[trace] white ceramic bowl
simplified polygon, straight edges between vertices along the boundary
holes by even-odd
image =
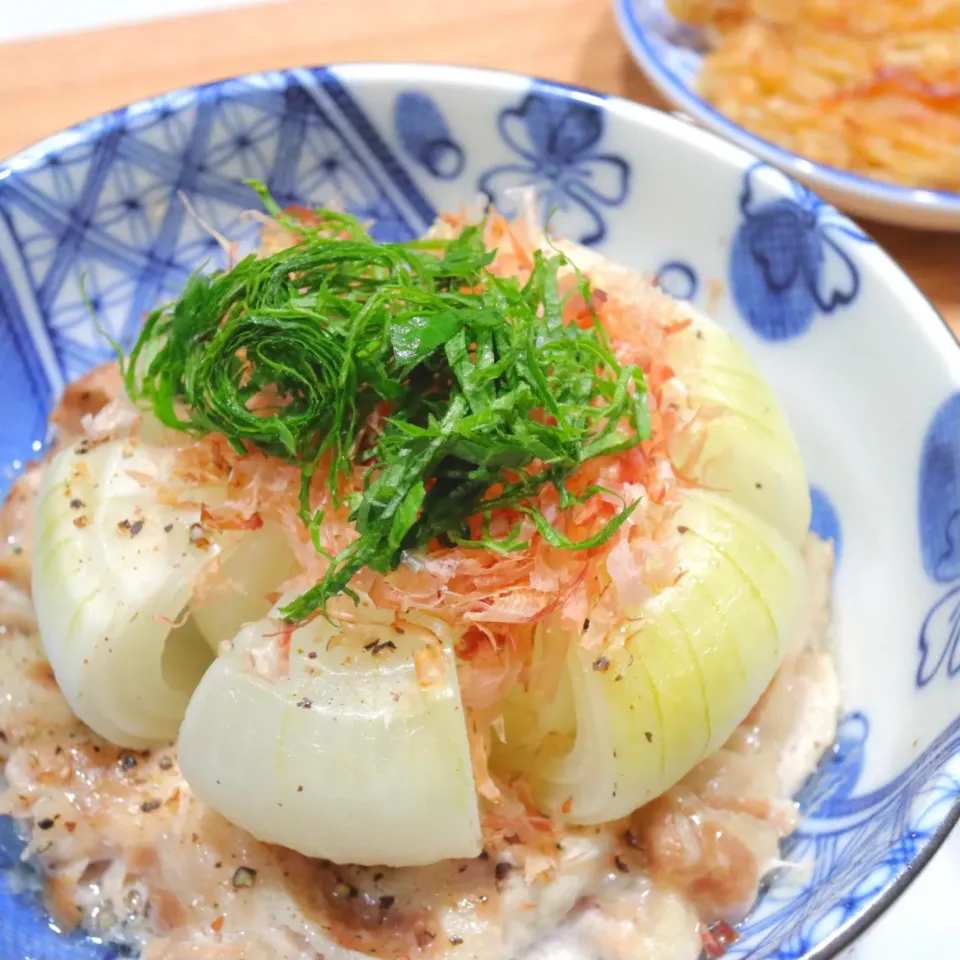
[[[674,20],[666,10],[665,0],[612,0],[622,36],[638,64],[664,97],[683,114],[783,170],[850,214],[915,228],[960,232],[960,194],[898,186],[816,163],[779,147],[739,126],[700,97],[697,91],[697,81],[707,46],[699,32]]]
[[[538,182],[559,232],[595,246],[618,261],[657,273],[664,288],[704,306],[752,352],[789,409],[814,487],[814,527],[838,541],[837,651],[846,711],[836,749],[800,794],[804,816],[784,855],[810,868],[776,876],[743,928],[732,958],[834,957],[905,887],[960,816],[960,350],[933,309],[889,257],[847,219],[784,175],[711,134],[637,105],[520,76],[438,66],[360,65],[249,76],[140,102],[53,137],[0,165],[0,347],[2,351],[0,460],[9,468],[2,485],[44,444],[47,412],[65,383],[108,355],[81,296],[81,278],[102,321],[113,335],[128,344],[148,308],[179,291],[190,271],[219,256],[217,246],[187,213],[177,191],[184,191],[202,218],[228,237],[249,238],[255,226],[240,216],[255,200],[244,178],[265,180],[281,203],[336,204],[374,220],[379,238],[410,238],[427,228],[437,210],[453,208],[485,189],[509,213],[510,187]],[[0,956],[6,960],[68,960],[106,955],[101,944],[55,938],[37,909],[0,879]]]

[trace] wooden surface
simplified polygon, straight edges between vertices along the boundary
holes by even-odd
[[[662,106],[662,102],[640,74],[619,38],[607,0],[288,0],[228,12],[141,24],[78,35],[0,46],[0,156],[6,156],[56,130],[130,101],[177,87],[265,69],[356,60],[445,62],[514,70],[572,83]],[[917,232],[865,222],[865,227],[900,262],[960,336],[960,237]]]

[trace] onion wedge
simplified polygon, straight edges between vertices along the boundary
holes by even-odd
[[[477,856],[481,849],[480,824],[465,719],[458,686],[451,629],[446,623],[422,614],[409,614],[398,627],[392,614],[365,604],[344,611],[352,622],[345,631],[321,617],[294,630],[273,617],[245,627],[205,674],[189,705],[178,743],[181,768],[194,793],[206,804],[262,840],[337,862],[399,866],[428,864],[448,858]]]
[[[668,789],[704,757],[716,750],[745,718],[771,680],[796,632],[806,580],[800,552],[772,526],[728,498],[702,491],[686,491],[676,522],[683,532],[679,553],[680,579],[645,602],[636,617],[626,620],[610,634],[604,660],[574,642],[569,652],[559,702],[568,706],[568,717],[554,711],[554,731],[540,729],[541,747],[528,770],[539,802],[554,815],[562,815],[574,823],[594,824],[622,817]],[[534,688],[526,696],[533,706],[540,697]],[[513,703],[511,710],[523,710],[524,703]]]
[[[290,573],[292,557],[278,530],[265,527],[253,532],[215,532],[202,529],[197,501],[216,502],[226,496],[223,487],[189,488],[190,507],[159,503],[154,484],[168,480],[176,453],[125,439],[92,442],[88,438],[60,452],[47,470],[38,493],[32,587],[42,642],[58,684],[74,713],[97,733],[119,746],[142,748],[174,740],[191,692],[212,658],[211,645],[235,633],[246,619],[261,617],[271,606],[265,595]],[[243,573],[240,596],[226,593],[215,598],[196,619],[188,614],[198,580],[229,559],[233,576]]]

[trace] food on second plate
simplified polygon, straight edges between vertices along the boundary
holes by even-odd
[[[960,0],[668,0],[668,9],[680,20],[705,29],[711,46],[699,75],[699,90],[703,97],[737,124],[775,144],[812,161],[900,185],[960,193]]]
[[[141,950],[144,960],[267,956],[284,960],[381,957],[693,959],[722,952],[797,819],[792,796],[835,733],[838,688],[827,648],[832,550],[807,532],[811,509],[800,455],[780,405],[743,349],[708,318],[598,255],[498,215],[445,217],[417,243],[376,244],[354,218],[325,211],[280,212],[265,195],[271,214],[260,255],[188,283],[179,301],[152,313],[133,352],[70,387],[57,413],[57,450],[18,481],[2,515],[0,745],[9,785],[0,807],[28,827],[54,918]]]

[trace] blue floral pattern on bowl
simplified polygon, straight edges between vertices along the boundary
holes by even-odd
[[[944,402],[933,418],[925,438],[920,472],[918,514],[924,567],[930,577],[939,584],[953,584],[952,588],[931,609],[921,629],[919,648],[920,656],[916,679],[919,687],[927,686],[940,672],[950,679],[960,673],[960,392]]]
[[[394,109],[394,123],[398,138],[406,153],[435,177],[449,180],[456,179],[462,171],[465,163],[465,156],[462,146],[453,138],[447,123],[435,101],[427,94],[417,91],[402,92],[397,98]]]
[[[494,166],[481,176],[479,186],[504,213],[511,214],[516,210],[516,202],[510,193],[524,187],[536,186],[542,211],[549,218],[555,231],[589,245],[602,241],[607,229],[600,207],[619,207],[628,198],[631,168],[622,156],[597,150],[604,136],[605,114],[595,97],[577,97],[557,92],[544,83],[525,95],[520,103],[499,111],[498,130],[502,139],[518,157],[519,161]]]
[[[861,230],[806,188],[789,180],[792,196],[769,189],[771,167],[759,162],[745,172],[739,206],[743,220],[732,247],[729,270],[732,293],[743,316],[758,335],[769,340],[787,340],[803,333],[818,314],[828,315],[850,305],[858,295],[861,281],[855,262],[844,246],[851,241],[871,242]],[[768,171],[766,180],[756,175],[761,171]]]
[[[937,695],[957,658],[955,607],[960,596],[960,365],[923,345],[944,334],[918,294],[911,300],[884,283],[894,268],[847,219],[788,179],[741,155],[719,162],[710,137],[632,105],[527,78],[437,67],[382,66],[300,70],[251,76],[182,91],[130,106],[49,139],[0,167],[0,397],[6,416],[0,439],[0,494],[23,464],[43,448],[48,411],[64,384],[110,355],[89,317],[81,280],[106,331],[128,344],[148,309],[178,292],[191,270],[217,265],[221,252],[199,220],[248,249],[257,228],[243,213],[257,203],[244,178],[263,180],[282,203],[339,205],[369,220],[382,239],[412,238],[430,226],[437,208],[473,200],[478,183],[509,214],[513,188],[537,183],[556,231],[594,245],[653,275],[674,295],[696,297],[717,277],[728,276],[731,295],[717,300],[717,319],[750,338],[762,367],[792,384],[802,428],[814,394],[836,389],[825,370],[795,372],[792,358],[836,359],[836,350],[818,345],[821,332],[869,339],[882,309],[904,300],[883,336],[895,339],[902,326],[908,347],[884,344],[874,360],[914,348],[934,399],[928,410],[916,390],[895,398],[894,416],[909,406],[916,422],[930,423],[925,442],[888,462],[920,490],[919,516],[909,516],[909,530],[919,529],[923,555],[898,559],[898,576],[912,562],[934,595],[917,601],[907,590],[912,620],[906,650],[896,647],[918,705]],[[731,952],[737,960],[826,960],[853,937],[929,855],[960,812],[960,720],[922,731],[919,749],[895,769],[886,769],[888,701],[862,697],[850,705],[835,749],[799,796],[804,816],[784,855],[812,872],[783,871],[772,879]],[[0,873],[0,956],[3,960],[110,957],[115,949],[92,941],[62,940]],[[844,572],[854,570],[874,525],[845,512],[852,500],[843,459],[817,458],[813,527],[842,544]],[[921,638],[922,691],[913,687],[917,630]],[[0,868],[12,857],[12,837],[0,835]],[[464,89],[473,97],[468,108],[453,109]],[[683,207],[699,184],[705,182],[693,210]],[[891,450],[900,439],[897,431],[884,437]]]
[[[827,493],[818,486],[811,486],[810,492],[812,513],[810,526],[811,530],[824,540],[833,541],[835,561],[838,565],[842,555],[842,535],[839,517],[836,510]]]
[[[696,270],[689,264],[679,260],[670,260],[660,266],[655,275],[657,283],[662,290],[670,296],[680,300],[692,301],[696,299],[699,288],[699,280]]]
[[[783,854],[790,864],[768,888],[741,929],[741,937],[727,955],[730,960],[817,960],[832,956],[864,907],[883,895],[936,834],[950,828],[960,791],[960,768],[945,769],[960,749],[960,718],[954,721],[916,760],[903,777],[872,791],[857,793],[869,744],[870,721],[857,711],[842,718],[835,747],[797,797],[804,817],[799,828],[784,844]]]

